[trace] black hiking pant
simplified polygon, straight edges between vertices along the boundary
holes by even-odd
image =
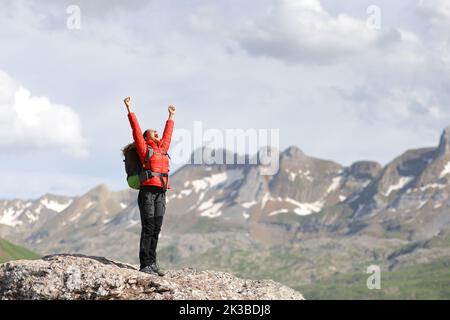
[[[156,262],[156,251],[158,239],[162,224],[166,206],[166,194],[163,188],[155,186],[144,186],[140,188],[138,196],[138,204],[140,212],[141,222],[142,228],[141,232],[139,256],[141,269],[148,266],[154,262]]]

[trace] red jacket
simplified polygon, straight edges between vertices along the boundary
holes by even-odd
[[[164,155],[168,150],[170,146],[174,123],[173,120],[167,120],[162,138],[158,144],[151,140],[144,140],[142,132],[135,114],[131,112],[128,116],[132,130],[133,136],[141,163],[144,163],[147,153],[147,144],[153,149],[154,153],[148,162],[145,168],[154,172],[167,173],[169,172],[169,161],[168,156]],[[153,177],[140,184],[142,185],[163,187],[160,177]],[[168,183],[168,178],[164,177],[168,189],[170,189],[170,185]]]

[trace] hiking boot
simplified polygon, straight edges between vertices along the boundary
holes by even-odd
[[[145,267],[140,269],[139,271],[142,272],[153,275],[154,275],[158,274],[154,271],[153,272],[153,268],[149,266],[147,266]]]
[[[152,263],[149,267],[153,270],[152,271],[160,276],[164,276],[165,274],[160,268],[156,262]]]

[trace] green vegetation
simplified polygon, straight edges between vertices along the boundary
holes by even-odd
[[[430,247],[441,246],[445,248],[449,238],[442,236],[433,239],[433,246],[429,242],[419,241],[407,244],[394,241],[371,238],[338,239],[307,239],[289,245],[269,248],[256,244],[243,244],[239,238],[229,237],[222,239],[201,251],[192,250],[177,243],[166,247],[158,253],[163,265],[174,268],[193,267],[202,270],[207,269],[230,272],[239,277],[251,279],[271,279],[297,289],[308,299],[450,299],[450,257],[440,258],[434,255],[441,251],[431,251]],[[369,290],[366,285],[367,279],[370,275],[365,273],[367,267],[373,264],[379,265],[381,269],[381,290]],[[427,251],[422,252],[421,257],[430,257],[422,261],[434,261],[424,264],[412,257],[402,261],[409,261],[409,266],[399,266],[392,271],[387,270],[395,257],[408,255],[419,249]]]
[[[13,260],[25,259],[30,260],[37,259],[41,256],[27,249],[13,244],[5,240],[1,239],[0,240],[0,263],[2,263]]]
[[[427,245],[431,247],[443,247],[445,248],[450,247],[450,233],[443,233],[441,234],[436,236],[427,242]]]
[[[326,278],[307,285],[294,288],[305,294],[306,299],[387,299],[391,300],[400,299],[450,299],[450,260],[449,258],[426,264],[422,264],[400,268],[394,271],[381,271],[381,289],[377,290],[369,290],[366,285],[366,281],[370,274],[360,273],[340,275]]]

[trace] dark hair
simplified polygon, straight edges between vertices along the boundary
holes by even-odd
[[[143,132],[143,137],[145,141],[146,138],[146,134],[147,136],[148,129]]]
[[[135,153],[136,146],[134,142],[133,142],[131,143],[130,143],[123,147],[121,151],[124,157],[127,153],[132,152],[134,151]]]
[[[134,142],[128,144],[121,149],[122,153],[124,157],[125,166],[127,174],[131,172],[137,168],[142,166],[137,152],[136,144]]]

